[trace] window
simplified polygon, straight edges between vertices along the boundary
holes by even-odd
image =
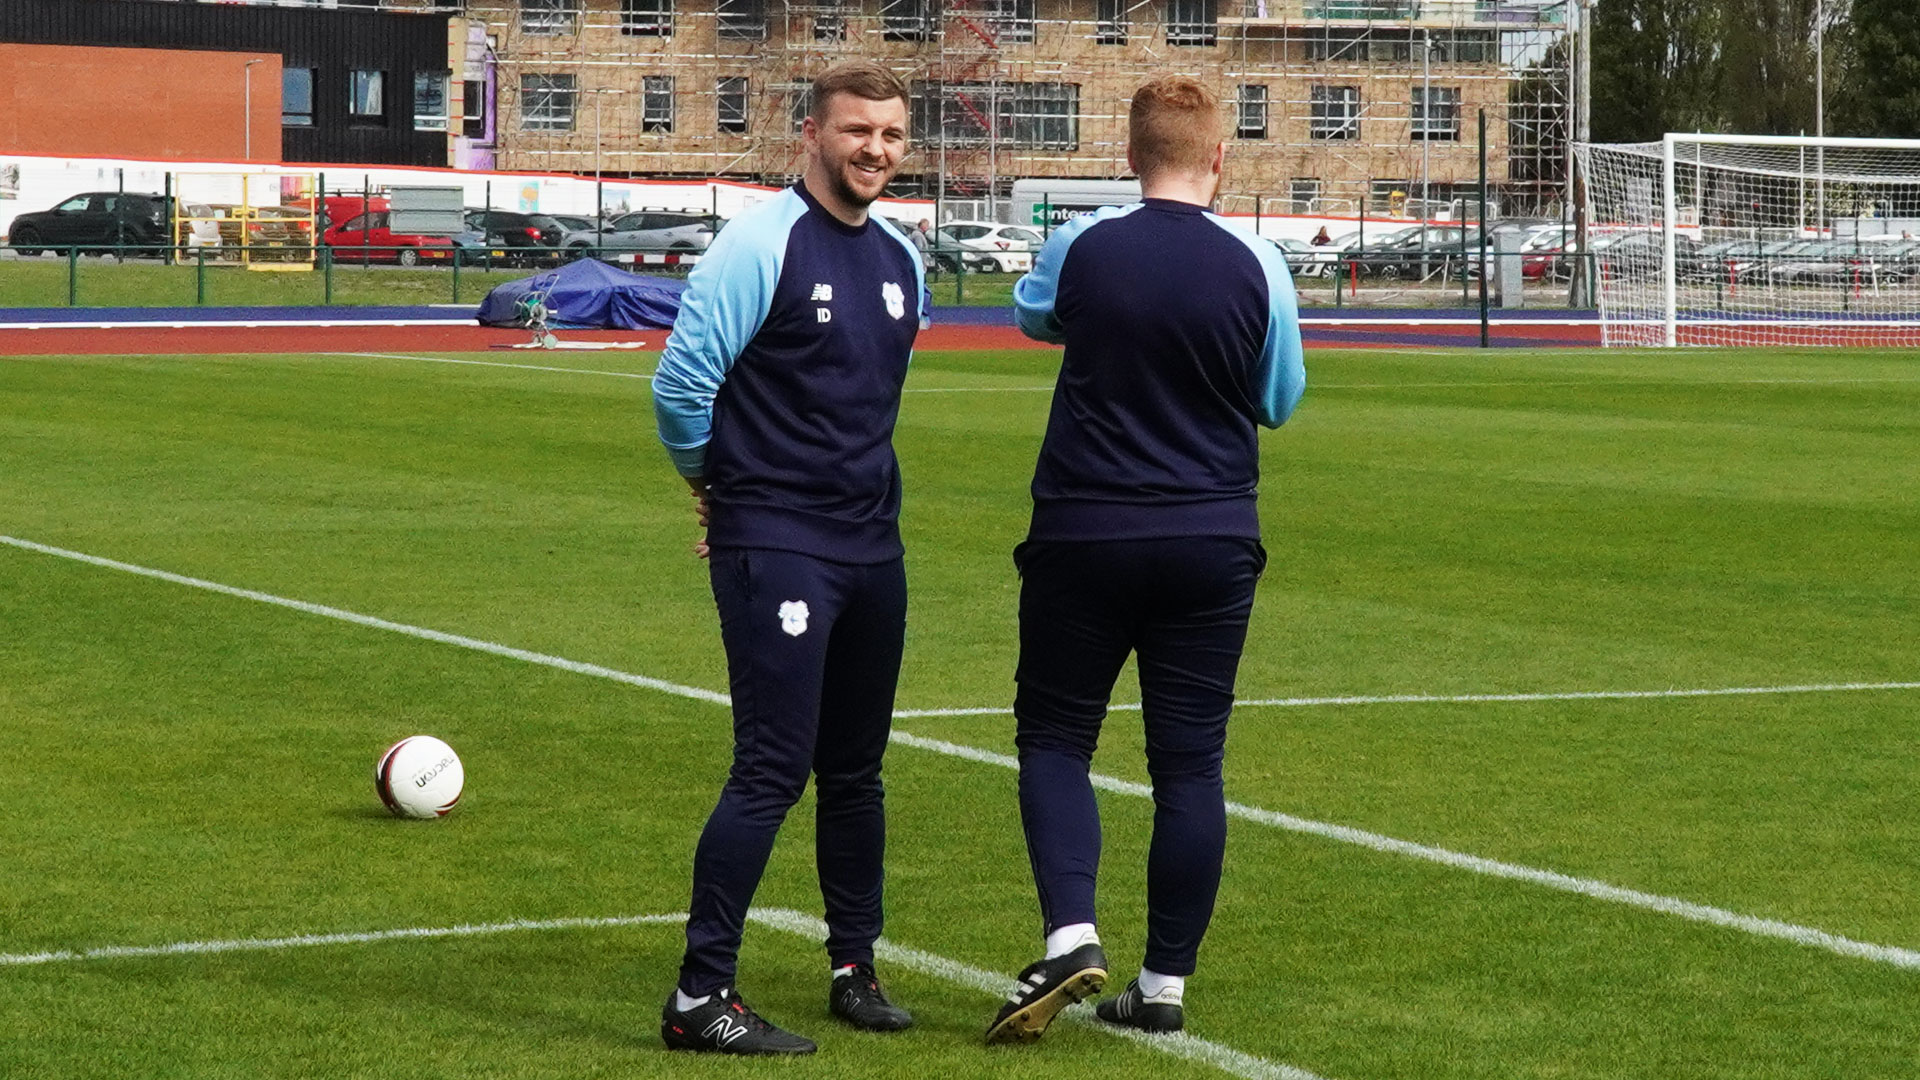
[[[525,74],[521,80],[521,130],[531,132],[563,132],[575,130],[574,116],[577,93],[576,76],[569,74]]]
[[[1012,93],[1003,99],[1003,107],[1011,106],[1011,123],[1003,120],[999,128],[1003,135],[1010,133],[1015,146],[1036,149],[1077,149],[1077,84],[1017,83],[1012,86]]]
[[[1034,40],[1035,22],[1034,0],[985,0],[987,24],[997,44],[1030,43]]]
[[[521,0],[521,14],[520,27],[523,33],[535,35],[557,35],[574,33],[576,29],[579,0]]]
[[[840,6],[836,2],[834,10],[817,13],[813,20],[813,37],[816,42],[840,42],[845,40],[847,35],[846,16],[836,9]]]
[[[1308,59],[1315,61],[1338,61],[1357,63],[1373,61],[1388,62],[1403,62],[1415,59],[1414,40],[1410,32],[1401,30],[1356,28],[1334,28],[1311,33],[1306,40]],[[1440,51],[1436,45],[1435,58],[1439,59]]]
[[[630,36],[671,36],[673,32],[674,0],[622,0],[620,30],[622,34]]]
[[[1370,182],[1368,210],[1398,215],[1404,212],[1408,192],[1413,186],[1409,181],[1402,179],[1376,179]]]
[[[1127,0],[1096,0],[1096,20],[1095,39],[1097,44],[1110,45],[1126,45],[1128,36],[1128,15]]]
[[[928,41],[934,36],[938,0],[882,0],[881,6],[883,41]]]
[[[314,69],[284,66],[282,73],[283,126],[296,126],[307,127],[314,125],[313,89]]]
[[[492,103],[487,92],[488,84],[481,80],[465,80],[463,84],[463,125],[462,134],[469,139],[482,140],[487,139],[488,127],[488,116],[492,111]]]
[[[979,146],[996,139],[1001,145],[1033,149],[1078,149],[1078,84],[1020,83],[994,85],[983,83],[943,83],[928,81],[910,85],[910,138],[917,142],[944,142],[950,146]]]
[[[717,0],[717,34],[722,39],[757,41],[765,40],[767,34],[767,22],[765,0]]]
[[[1305,0],[1303,14],[1308,18],[1349,19],[1406,19],[1418,15],[1418,0]]]
[[[1290,183],[1289,195],[1291,204],[1291,212],[1297,214],[1313,214],[1318,212],[1321,186],[1321,181],[1317,178],[1293,178]]]
[[[744,77],[731,77],[718,80],[716,93],[717,101],[717,130],[722,133],[743,134],[748,130],[747,108],[748,80]]]
[[[350,98],[348,111],[351,117],[362,122],[384,120],[384,73],[380,71],[355,70],[350,72],[349,82]]]
[[[449,74],[445,72],[417,72],[414,77],[414,129],[424,131],[447,131],[449,114],[447,96]]]
[[[1267,138],[1268,87],[1262,85],[1240,85],[1237,94],[1237,106],[1236,137],[1240,139],[1263,140]]]
[[[1355,140],[1359,138],[1360,118],[1360,90],[1354,86],[1328,86],[1316,85],[1310,89],[1310,138],[1318,140]]]
[[[642,117],[642,131],[650,133],[670,133],[673,129],[674,121],[673,76],[644,76],[643,80]]]
[[[1201,46],[1214,46],[1217,42],[1217,0],[1168,0],[1166,31],[1168,45]]]
[[[1418,141],[1458,141],[1460,129],[1460,90],[1456,87],[1432,87],[1428,98],[1428,87],[1414,86],[1411,92],[1411,139]]]
[[[793,131],[797,133],[801,131],[805,119],[811,114],[812,96],[811,84],[800,84],[790,88],[788,92],[789,111]]]
[[[1455,30],[1450,32],[1442,31],[1432,34],[1433,62],[1440,63],[1449,62],[1465,64],[1490,64],[1499,62],[1499,51],[1497,35],[1494,31]]]

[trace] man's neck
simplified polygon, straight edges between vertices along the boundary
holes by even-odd
[[[1142,197],[1182,202],[1205,207],[1211,206],[1217,187],[1217,177],[1211,172],[1197,177],[1189,174],[1167,175],[1158,175],[1151,178],[1142,178]]]
[[[838,220],[850,226],[864,225],[868,217],[868,206],[854,206],[846,203],[831,192],[832,186],[817,167],[810,167],[802,176],[801,181],[807,191],[821,207]]]

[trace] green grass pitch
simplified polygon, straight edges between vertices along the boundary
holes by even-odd
[[[1069,1023],[1032,1048],[988,1051],[978,1040],[999,999],[953,967],[1009,975],[1037,954],[1039,927],[1008,768],[907,745],[889,752],[889,939],[928,955],[882,968],[919,1027],[893,1038],[845,1032],[826,1018],[824,955],[805,932],[750,926],[741,989],[767,1015],[822,1042],[809,1061],[742,1063],[668,1055],[656,1032],[682,939],[672,922],[125,956],[29,958],[92,949],[674,913],[684,909],[690,852],[728,760],[727,711],[708,702],[0,544],[0,1075],[9,1078],[1169,1077],[1270,1076],[1304,1080],[1879,1080],[1919,1076],[1920,689],[1242,706],[1231,728],[1228,797],[1250,807],[1865,943],[1865,956],[1236,817],[1218,915],[1190,988],[1187,1057]],[[1920,363],[1901,351],[1314,352],[1299,415],[1264,441],[1262,512],[1271,555],[1239,684],[1246,701],[1915,683],[1920,677]],[[698,688],[724,690],[724,665],[688,503],[651,432],[644,354],[499,352],[431,360],[303,355],[0,359],[0,535]],[[1016,582],[1008,553],[1023,531],[1054,353],[922,353],[899,422],[912,605],[902,710],[1002,709],[1011,701]],[[414,731],[449,739],[469,771],[463,806],[440,823],[391,820],[370,790],[375,756]],[[1120,980],[1139,962],[1148,801],[1108,791],[1101,923]],[[808,802],[785,829],[757,903],[817,916]],[[1011,751],[1009,716],[905,717],[901,731],[995,753]],[[1143,783],[1138,712],[1113,713],[1096,770]]]

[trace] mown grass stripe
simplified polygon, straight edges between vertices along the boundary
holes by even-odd
[[[1555,872],[1492,860],[1339,825],[1305,819],[1229,801],[1229,815],[1268,826],[1321,837],[1495,877],[1514,880],[1793,943],[1910,970],[1920,970],[1920,951],[1859,941],[1813,928],[1749,915]],[[35,552],[397,633],[716,704],[731,704],[725,694],[489,642],[221,584],[2,535],[0,543]],[[1015,757],[895,730],[891,741],[910,747],[1010,769],[1019,767]],[[1093,773],[1094,786],[1116,793],[1151,799],[1150,786]],[[1879,687],[1907,684],[1858,684]]]

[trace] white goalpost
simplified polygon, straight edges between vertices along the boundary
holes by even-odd
[[[1587,259],[1607,346],[1747,345],[1920,345],[1920,140],[1669,134],[1659,143],[1577,145],[1576,150],[1585,184],[1588,223]]]

